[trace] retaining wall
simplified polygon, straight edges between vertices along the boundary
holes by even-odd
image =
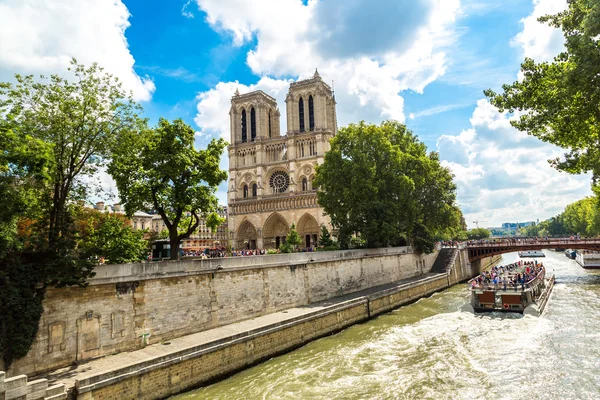
[[[437,253],[426,255],[412,254],[409,248],[394,248],[225,258],[221,259],[97,266],[95,277],[86,288],[49,289],[43,304],[44,309],[35,343],[27,356],[14,362],[6,373],[11,376],[21,374],[36,375],[100,356],[138,349],[147,344],[152,344],[296,306],[305,305],[426,273],[431,269]]]
[[[136,365],[103,373],[76,381],[76,399],[95,400],[116,400],[126,398],[133,398],[145,400],[162,399],[235,372],[282,353],[289,351],[317,338],[336,332],[357,323],[448,287],[447,274],[437,274],[418,281],[335,304],[327,308],[296,319],[237,335],[198,347],[191,348],[184,352],[178,352],[170,357],[146,360]]]

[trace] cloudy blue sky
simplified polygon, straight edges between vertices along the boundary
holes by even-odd
[[[378,123],[391,118],[405,123],[433,150],[439,151],[444,163],[454,172],[458,186],[458,201],[471,227],[476,219],[484,226],[496,226],[503,222],[544,219],[559,213],[565,205],[589,194],[589,176],[570,176],[553,170],[546,161],[562,154],[561,150],[516,131],[509,125],[509,116],[501,114],[485,100],[482,91],[518,79],[519,64],[526,55],[538,61],[549,60],[562,49],[563,39],[561,32],[537,23],[536,17],[565,9],[567,0],[166,0],[0,0],[0,81],[10,80],[14,73],[61,73],[72,56],[84,63],[98,62],[130,88],[153,123],[161,116],[171,119],[181,117],[197,130],[197,146],[204,146],[212,137],[229,137],[229,100],[238,87],[241,93],[260,88],[275,97],[284,113],[284,97],[290,82],[310,76],[318,68],[322,78],[335,84],[339,126],[362,120]],[[226,203],[225,184],[218,193],[222,202]],[[101,175],[104,185],[111,186],[110,179]]]

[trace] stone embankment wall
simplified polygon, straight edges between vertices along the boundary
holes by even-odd
[[[308,304],[426,273],[430,270],[437,253],[426,255],[412,254],[410,248],[394,248],[244,257],[221,259],[97,266],[95,277],[86,288],[49,289],[44,304],[44,311],[35,343],[27,356],[14,362],[8,372],[12,376],[19,374],[35,375],[103,355],[138,349],[147,344],[152,344],[292,307]]]
[[[23,400],[56,400],[67,399],[67,393],[64,385],[61,384],[49,387],[47,379],[41,379],[29,382],[27,376],[21,375],[10,378],[6,378],[4,372],[0,371],[0,400],[10,400],[14,399]]]
[[[225,338],[221,338],[217,341],[174,353],[170,356],[144,360],[130,366],[100,373],[76,381],[76,398],[86,400],[132,398],[147,400],[165,398],[245,368],[261,361],[293,349],[312,340],[335,332],[426,296],[468,279],[499,260],[499,256],[483,260],[472,266],[468,262],[466,251],[461,251],[451,264],[448,273],[430,274],[420,279],[375,291],[365,295],[358,294],[352,300],[334,302],[324,309],[313,312],[300,318],[282,322]]]

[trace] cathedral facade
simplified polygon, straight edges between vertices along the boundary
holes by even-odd
[[[321,224],[331,229],[330,220],[318,205],[316,191],[312,184],[316,166],[323,163],[325,153],[330,147],[329,141],[337,132],[336,103],[332,90],[316,72],[311,79],[291,83],[286,99],[287,132],[283,136],[280,131],[280,113],[275,99],[261,90],[241,95],[237,90],[231,101],[230,117],[231,135],[229,153],[228,221],[232,248],[237,249],[278,248],[288,234],[291,224],[295,224],[303,242],[300,247],[316,247]]]

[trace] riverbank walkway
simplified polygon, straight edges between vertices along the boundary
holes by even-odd
[[[142,349],[105,356],[48,373],[39,375],[39,378],[47,378],[51,384],[63,383],[70,392],[79,380],[78,387],[82,387],[95,384],[103,380],[126,376],[131,373],[165,363],[171,363],[181,359],[193,357],[194,353],[205,351],[211,348],[223,346],[252,334],[276,328],[330,310],[334,310],[348,303],[370,295],[387,291],[400,290],[411,287],[420,282],[424,282],[439,278],[446,273],[429,273],[423,275],[368,289],[304,306],[287,309],[240,322],[234,323],[170,340],[164,343],[151,344]]]

